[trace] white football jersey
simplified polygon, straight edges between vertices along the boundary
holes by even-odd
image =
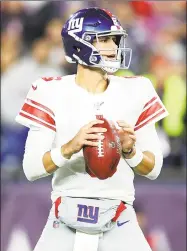
[[[106,119],[111,120],[116,123],[117,120],[123,120],[134,127],[135,132],[148,125],[154,123],[168,115],[166,109],[157,94],[150,81],[144,77],[125,77],[109,76],[110,81],[108,87],[103,93],[93,94],[76,84],[75,79],[76,75],[69,75],[64,77],[48,78],[42,78],[33,83],[22,108],[16,119],[16,121],[28,127],[34,125],[47,128],[55,134],[54,144],[50,148],[59,147],[66,143],[74,137],[82,126],[95,119],[95,115],[99,113],[103,115]],[[112,177],[105,180],[101,180],[91,177],[86,172],[83,151],[73,155],[71,159],[67,162],[66,167],[60,168],[55,171],[53,175],[52,184],[53,189],[52,194],[52,200],[54,200],[59,196],[92,197],[119,199],[131,204],[134,199],[134,187],[133,183],[134,177],[134,172],[122,157],[119,163],[116,172]]]

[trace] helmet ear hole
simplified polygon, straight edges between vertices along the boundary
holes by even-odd
[[[78,52],[80,52],[81,48],[77,47],[78,46],[73,46],[73,49],[77,51]]]

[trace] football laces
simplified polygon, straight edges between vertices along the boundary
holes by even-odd
[[[98,155],[98,157],[104,157],[104,153],[103,140],[99,139],[101,140],[98,140],[99,143],[97,147]],[[103,135],[103,133],[98,133],[99,135]]]

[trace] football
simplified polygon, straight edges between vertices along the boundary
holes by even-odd
[[[99,144],[98,147],[86,146],[83,148],[83,152],[85,161],[85,165],[87,173],[92,177],[96,177],[99,179],[106,179],[113,176],[117,169],[117,166],[120,160],[121,154],[121,145],[117,130],[113,122],[109,121],[101,116],[97,119],[101,119],[104,120],[104,124],[95,125],[97,128],[97,126],[102,127],[107,129],[107,132],[104,133],[105,138],[103,140],[99,140]]]

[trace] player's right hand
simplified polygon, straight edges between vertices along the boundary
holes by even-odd
[[[62,152],[63,156],[69,159],[74,154],[80,151],[85,145],[90,146],[97,147],[98,145],[98,140],[102,140],[104,139],[104,135],[100,135],[100,133],[103,133],[107,131],[107,130],[108,129],[97,126],[98,127],[92,127],[95,125],[104,123],[104,121],[102,120],[94,120],[90,122],[82,127],[75,136],[75,137],[66,144],[62,146]]]

